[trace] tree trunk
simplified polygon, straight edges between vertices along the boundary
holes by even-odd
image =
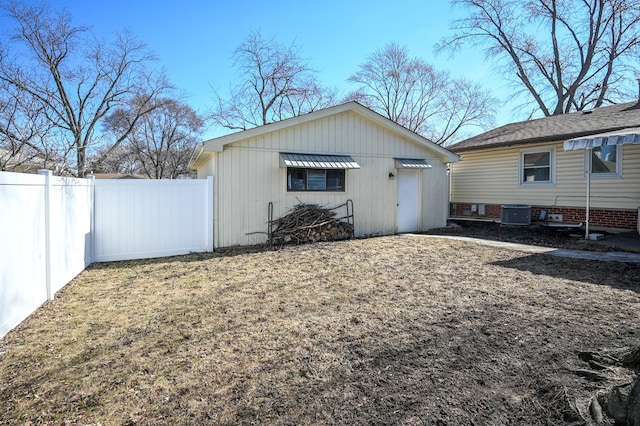
[[[600,406],[605,413],[616,421],[616,424],[632,426],[640,426],[640,378],[636,376],[635,378],[599,392],[592,400],[592,407],[596,406]],[[635,370],[640,366],[640,344],[635,347],[611,354],[610,359],[614,364],[621,365],[630,369]],[[597,418],[592,410],[593,419],[597,422]]]
[[[78,145],[77,146],[77,177],[84,178],[87,173],[86,166],[86,155],[85,148]]]
[[[632,381],[618,385],[598,394],[596,398],[599,403],[608,416],[615,420],[616,424],[632,426],[640,426],[640,381],[637,377]]]

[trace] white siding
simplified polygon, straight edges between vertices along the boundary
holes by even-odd
[[[438,156],[424,147],[353,112],[349,111],[253,137],[225,146],[222,152],[215,153],[211,161],[201,169],[215,170],[215,247],[258,244],[266,241],[268,226],[268,203],[273,202],[275,218],[282,216],[299,202],[316,204],[332,207],[353,199],[356,236],[392,234],[396,232],[396,182],[388,177],[390,172],[396,173],[393,157],[425,158],[434,168],[421,171],[422,230],[445,225],[448,197],[446,186],[446,166]],[[279,167],[279,152],[294,152],[314,154],[343,154],[352,156],[361,168],[346,171],[346,192],[311,193],[307,192],[286,192],[286,169]]]
[[[430,162],[432,169],[422,171],[422,230],[432,229],[445,226],[449,210],[449,187],[448,185],[449,177],[447,173],[447,164],[440,161],[435,160]]]
[[[197,170],[197,178],[200,179],[205,179],[209,176],[214,176],[215,174],[214,162],[212,161],[208,161],[210,162],[205,163],[203,167]]]
[[[561,142],[551,144],[527,145],[526,149],[537,147],[544,149],[552,147],[555,151],[555,183],[547,185],[529,186],[519,184],[519,152],[525,147],[513,147],[482,150],[462,153],[463,160],[452,165],[451,182],[451,202],[456,203],[510,204],[519,203],[543,206],[585,207],[586,181],[584,172],[585,160],[585,150],[564,151]],[[591,208],[637,209],[640,204],[640,146],[634,145],[623,146],[622,178],[591,178]]]

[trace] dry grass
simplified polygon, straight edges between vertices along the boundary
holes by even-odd
[[[591,262],[533,255],[454,241],[398,236],[284,248],[278,251],[196,255],[155,260],[94,265],[0,342],[0,424],[253,424],[573,424],[577,419],[568,407],[567,398],[587,395],[598,387],[562,367],[578,350],[617,347],[636,342],[640,308],[640,266]]]

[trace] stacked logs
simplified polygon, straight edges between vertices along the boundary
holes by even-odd
[[[353,225],[340,220],[344,218],[336,218],[336,212],[331,209],[324,208],[314,204],[298,204],[286,215],[271,221],[270,226],[271,231],[270,238],[270,244],[275,245],[281,245],[287,243],[293,243],[297,244],[321,241],[331,241],[351,238],[353,235]]]

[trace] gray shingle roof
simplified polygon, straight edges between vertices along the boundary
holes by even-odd
[[[625,128],[640,126],[640,104],[634,101],[595,109],[508,124],[462,141],[446,148],[456,153],[485,148],[553,141],[559,141],[591,134],[619,130]]]

